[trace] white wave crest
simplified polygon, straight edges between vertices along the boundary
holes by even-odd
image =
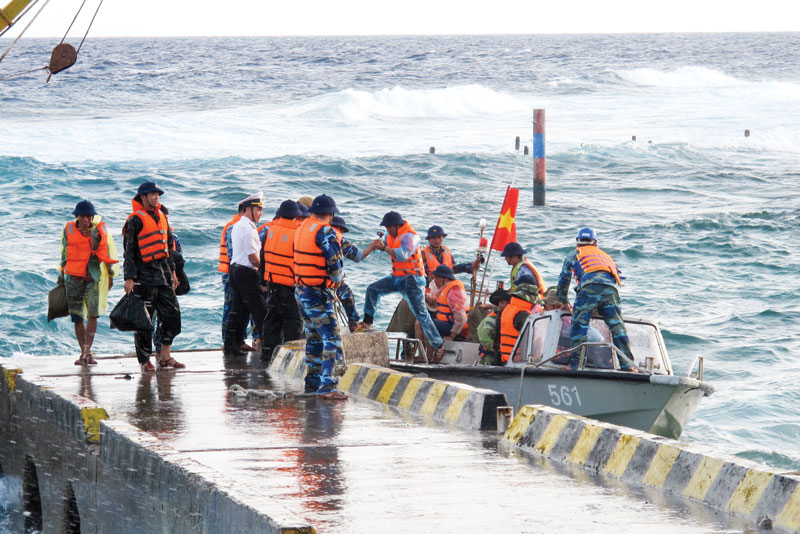
[[[438,89],[408,89],[398,86],[373,92],[351,89],[336,92],[293,105],[291,112],[299,113],[305,116],[334,115],[348,121],[361,122],[373,119],[392,118],[455,118],[475,116],[494,116],[518,110],[526,105],[513,96],[495,91],[480,85],[474,84]]]
[[[728,75],[717,70],[699,66],[683,66],[672,71],[666,72],[651,68],[646,68],[630,70],[622,70],[615,72],[621,79],[634,84],[643,86],[685,88],[694,87],[726,87],[744,84],[744,81]]]

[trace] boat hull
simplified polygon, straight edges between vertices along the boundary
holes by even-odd
[[[522,405],[541,404],[556,407],[579,415],[628,427],[675,439],[679,438],[687,422],[702,398],[711,394],[714,389],[707,384],[690,378],[661,375],[651,375],[609,371],[582,371],[539,369],[527,369],[522,382],[520,368],[447,366],[420,364],[392,363],[393,368],[414,374],[422,373],[431,378],[464,383],[477,387],[494,390],[505,394],[510,404],[518,410]]]

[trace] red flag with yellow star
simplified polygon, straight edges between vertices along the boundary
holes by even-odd
[[[519,190],[510,186],[508,186],[491,244],[491,249],[502,251],[506,244],[517,241],[515,219],[519,194]]]

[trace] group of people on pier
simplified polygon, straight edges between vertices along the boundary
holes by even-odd
[[[403,309],[413,321],[413,335],[427,343],[433,364],[441,360],[446,340],[473,340],[482,344],[482,365],[505,365],[528,315],[558,308],[570,309],[567,294],[573,277],[577,284],[570,331],[571,347],[585,343],[593,311],[605,319],[616,347],[633,361],[620,309],[619,288],[621,281],[619,270],[609,255],[597,247],[597,234],[589,227],[579,230],[575,248],[564,261],[557,285],[549,288],[522,246],[514,241],[506,244],[501,255],[511,268],[509,289],[499,288],[489,296],[489,302],[471,307],[465,286],[455,275],[470,272],[474,278],[484,259],[479,255],[472,262],[455,263],[451,252],[442,242],[447,235],[438,224],[428,228],[425,245],[411,223],[396,211],[387,211],[380,224],[387,230],[361,250],[346,238],[348,228],[333,198],[325,194],[281,202],[271,221],[261,223],[264,204],[261,191],[240,201],[237,213],[224,225],[220,240],[218,270],[222,275],[224,298],[222,326],[223,350],[226,356],[242,356],[248,351],[260,351],[261,359],[268,363],[278,345],[305,338],[307,368],[306,391],[324,394],[336,390],[335,365],[343,359],[337,307],[341,306],[351,332],[370,331],[382,295],[398,292],[404,297],[394,316]],[[171,355],[171,344],[182,328],[177,294],[187,291],[180,243],[168,221],[168,210],[159,203],[164,192],[153,181],[140,184],[123,229],[124,255],[123,270],[125,294],[137,294],[156,323],[155,329],[134,332],[135,351],[143,372],[186,367]],[[81,353],[75,365],[96,365],[91,349],[99,316],[104,311],[107,294],[119,269],[114,242],[90,201],[79,201],[62,235],[61,278],[66,287],[67,302]],[[385,252],[391,261],[391,273],[367,286],[362,318],[345,279],[344,258],[359,263],[375,251]],[[253,332],[253,347],[245,342],[249,324]],[[575,369],[579,360],[573,352],[568,364]],[[637,370],[623,361],[622,370]]]

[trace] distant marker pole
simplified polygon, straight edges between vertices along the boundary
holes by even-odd
[[[436,149],[434,148],[436,147],[432,146],[429,149],[429,153],[431,154],[435,154]]]
[[[545,109],[534,109],[533,114],[533,188],[534,206],[545,206],[546,161],[545,156]]]

